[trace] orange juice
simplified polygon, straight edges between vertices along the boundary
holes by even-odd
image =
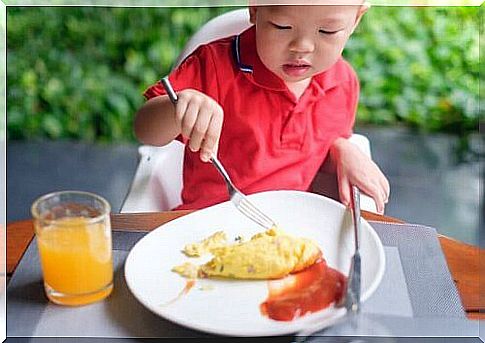
[[[42,228],[37,227],[37,240],[47,296],[54,302],[66,305],[79,305],[93,302],[104,298],[112,292],[113,270],[111,247],[111,237],[109,219],[103,221],[93,222],[88,218],[80,217],[66,217],[54,220]]]

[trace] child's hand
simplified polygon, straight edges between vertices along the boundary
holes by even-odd
[[[188,144],[190,149],[195,152],[200,150],[200,157],[202,161],[208,162],[213,154],[217,154],[218,144],[221,132],[223,117],[223,111],[220,105],[210,97],[196,90],[190,89],[186,89],[178,93],[178,101],[175,108],[175,119],[178,126],[180,127],[182,135],[189,140]]]
[[[351,201],[351,185],[357,186],[360,190],[373,198],[376,204],[378,213],[383,214],[385,205],[388,201],[390,190],[389,182],[376,164],[356,146],[345,138],[338,138],[333,144],[330,149],[330,154],[336,165],[340,200],[344,205],[349,206]]]

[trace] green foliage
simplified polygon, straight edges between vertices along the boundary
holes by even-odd
[[[206,8],[192,9],[172,8],[94,8],[52,7],[48,8],[9,8],[7,15],[8,30],[7,121],[9,139],[22,139],[38,137],[120,141],[133,139],[132,122],[135,111],[144,101],[142,94],[145,88],[167,73],[186,41],[204,22],[228,9]]]
[[[144,100],[142,96],[144,89],[166,74],[187,40],[200,26],[211,18],[233,8],[135,8],[69,7],[9,7],[7,11],[7,131],[9,139],[26,139],[39,137],[118,141],[133,140],[132,123],[134,113]],[[392,124],[398,121],[411,126],[428,130],[441,130],[462,133],[477,129],[479,113],[478,104],[478,39],[478,8],[416,8],[374,7],[366,14],[359,28],[349,42],[344,56],[352,63],[360,78],[362,87],[358,121],[362,123]]]
[[[460,134],[478,130],[479,108],[479,9],[471,7],[440,7],[402,8],[374,7],[366,14],[360,26],[347,45],[345,56],[355,68],[361,81],[361,100],[359,108],[359,120],[364,123],[387,124],[401,122],[413,127],[430,131],[442,131]]]

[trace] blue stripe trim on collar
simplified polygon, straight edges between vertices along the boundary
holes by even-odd
[[[235,36],[235,37],[233,41],[232,48],[234,58],[239,69],[244,72],[248,73],[252,73],[254,71],[253,70],[252,66],[246,65],[241,62],[240,57],[240,35]]]

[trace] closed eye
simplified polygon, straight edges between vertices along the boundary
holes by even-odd
[[[271,23],[272,26],[279,30],[288,30],[292,28],[291,26],[287,25],[280,25],[275,23]]]
[[[341,29],[333,31],[329,31],[321,29],[320,28],[319,33],[330,35],[331,35],[335,34],[341,31]]]

